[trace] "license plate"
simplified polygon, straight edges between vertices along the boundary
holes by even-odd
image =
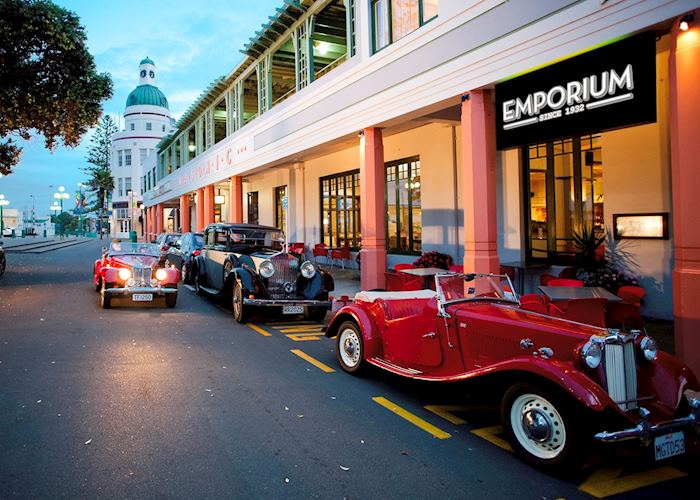
[[[135,301],[142,301],[144,302],[153,300],[153,294],[133,294],[132,296],[132,300]]]
[[[655,438],[654,444],[655,450],[655,459],[660,460],[685,453],[684,432],[677,432],[661,436]]]
[[[302,314],[304,311],[304,307],[302,306],[283,306],[282,311],[283,314]]]

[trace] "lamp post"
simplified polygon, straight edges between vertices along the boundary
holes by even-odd
[[[83,199],[82,188],[87,185],[80,182],[78,184],[79,189],[79,193],[77,210],[79,222],[79,233],[82,237],[83,233],[82,220],[81,216],[83,208]]]
[[[0,193],[0,237],[2,237],[4,232],[4,224],[3,211],[3,207],[9,205],[9,200],[6,200],[4,195]]]
[[[67,199],[71,196],[69,194],[65,192],[65,190],[64,186],[59,186],[58,191],[57,193],[54,193],[54,198],[58,199],[60,202],[60,207],[62,213],[63,211],[63,199]]]
[[[53,215],[54,219],[53,222],[58,225],[58,213],[62,211],[61,208],[55,200],[53,204],[49,209],[52,213],[53,211]]]

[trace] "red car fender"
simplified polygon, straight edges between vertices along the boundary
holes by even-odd
[[[600,413],[608,407],[620,413],[624,414],[604,390],[584,373],[573,367],[571,363],[538,358],[525,358],[521,357],[497,363],[489,367],[485,371],[493,373],[504,372],[526,372],[551,382],[585,406]]]
[[[101,275],[100,271],[102,266],[102,259],[99,259],[95,261],[93,269],[93,278],[94,284],[98,284],[100,275]]]
[[[359,325],[363,338],[364,358],[370,358],[382,355],[382,350],[381,339],[374,333],[376,326],[368,314],[365,309],[355,304],[348,304],[340,309],[331,320],[326,329],[325,334],[326,337],[336,337],[338,329],[343,322],[350,319]]]
[[[110,267],[102,267],[100,270],[100,274],[102,278],[105,283],[114,283],[118,281],[118,269]]]
[[[639,367],[639,374],[638,381],[640,394],[654,394],[659,403],[659,407],[671,416],[676,410],[684,395],[684,391],[688,389],[699,391],[700,385],[697,379],[689,367],[676,357],[660,350],[655,361],[649,361],[645,360],[642,355],[638,355]]]
[[[162,268],[167,274],[166,279],[160,281],[164,284],[173,284],[173,283],[177,284],[181,278],[181,274],[179,270],[175,268]]]

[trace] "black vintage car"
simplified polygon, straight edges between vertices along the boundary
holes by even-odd
[[[234,317],[238,322],[245,322],[253,307],[277,307],[284,314],[304,314],[310,319],[321,320],[332,306],[328,295],[334,288],[333,278],[329,273],[298,255],[290,253],[286,250],[283,233],[278,228],[246,224],[227,224],[219,223],[206,226],[204,233],[204,243],[200,255],[195,257],[191,272],[197,293],[231,297]]]
[[[185,283],[191,283],[192,280],[190,272],[194,258],[200,254],[203,243],[203,234],[189,232],[183,234],[173,245],[169,246],[168,250],[166,254],[165,263],[166,267],[174,266],[180,270]]]

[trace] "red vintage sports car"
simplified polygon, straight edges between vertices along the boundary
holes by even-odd
[[[696,376],[679,359],[658,350],[653,339],[638,330],[623,332],[596,327],[522,309],[508,276],[471,274],[446,274],[436,276],[436,291],[396,292],[362,292],[338,311],[327,327],[326,337],[337,337],[337,360],[346,372],[354,373],[370,364],[399,375],[420,380],[446,382],[489,377],[488,382],[502,391],[501,414],[503,426],[516,453],[531,465],[556,470],[580,458],[582,449],[591,438],[603,442],[635,440],[654,446],[656,460],[683,453],[687,438],[696,438],[700,423],[700,389]]]
[[[178,284],[180,280],[180,271],[174,268],[160,267],[161,254],[158,245],[142,243],[112,242],[109,249],[103,249],[103,257],[95,261],[93,282],[96,291],[100,292],[100,303],[103,308],[110,308],[114,298],[119,297],[125,298],[130,302],[151,302],[160,297],[165,298],[165,304],[171,308],[175,307],[177,300]]]

